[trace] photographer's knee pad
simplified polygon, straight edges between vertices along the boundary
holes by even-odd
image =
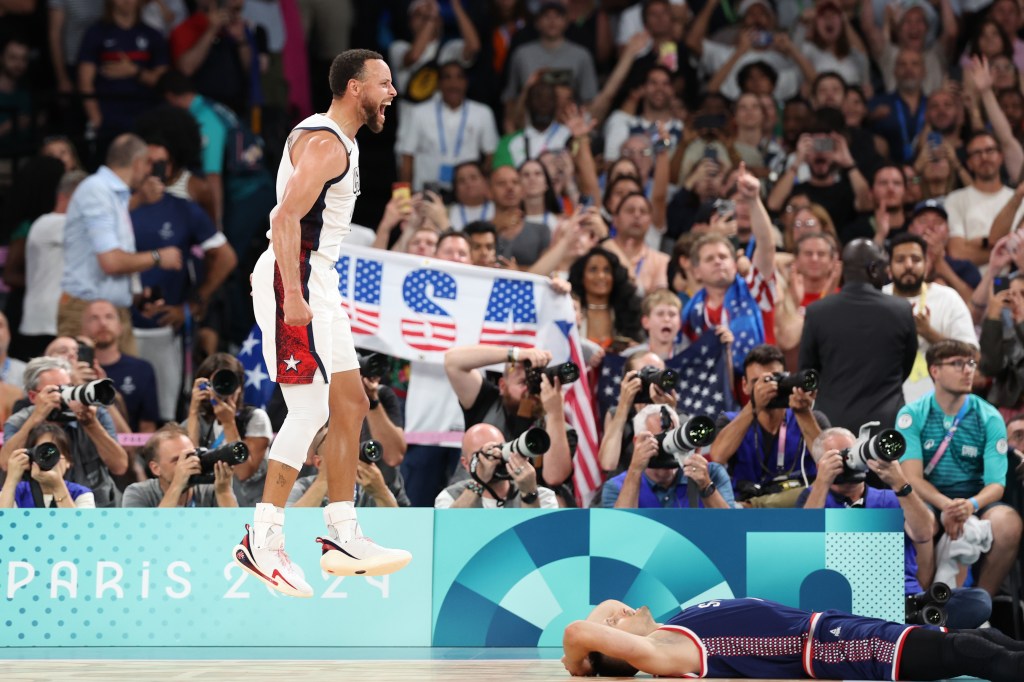
[[[329,385],[322,383],[281,385],[282,393],[288,409],[288,414],[270,449],[269,458],[298,470],[303,466],[308,449],[316,434],[327,422],[329,415]]]

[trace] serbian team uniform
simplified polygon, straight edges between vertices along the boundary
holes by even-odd
[[[263,354],[271,380],[283,384],[309,384],[319,381],[329,383],[331,373],[356,369],[358,365],[349,320],[343,309],[335,265],[339,258],[341,242],[349,232],[354,205],[359,194],[359,153],[357,143],[345,136],[335,122],[324,114],[314,114],[303,121],[293,130],[281,160],[277,177],[277,198],[280,206],[286,185],[294,170],[289,152],[297,131],[325,130],[337,136],[348,152],[349,163],[345,173],[325,183],[317,200],[301,221],[299,268],[303,293],[313,312],[313,321],[305,327],[285,326],[283,307],[284,296],[283,283],[271,242],[253,270],[252,285],[254,314],[263,336]]]
[[[682,675],[691,678],[803,678],[896,680],[903,646],[907,634],[916,627],[832,611],[811,613],[773,602],[748,598],[710,601],[687,609],[672,618],[659,629],[684,634],[695,643],[701,655],[702,665],[700,674]]]

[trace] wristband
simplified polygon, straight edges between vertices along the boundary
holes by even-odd
[[[369,400],[369,409],[370,411],[374,410],[378,407],[379,407],[381,403],[379,399]]]
[[[978,502],[975,497],[970,497],[969,500],[973,506],[974,510],[975,514],[976,513],[980,510],[980,506]]]
[[[990,242],[988,236],[986,236],[981,238],[981,244],[982,248],[987,249],[991,248],[990,247]]]
[[[700,491],[700,496],[705,499],[709,497],[714,494],[717,489],[716,484],[712,480],[704,489]]]
[[[466,485],[466,489],[475,494],[479,496],[482,496],[484,489],[482,485],[472,481]]]
[[[910,495],[913,491],[912,487],[909,483],[905,483],[899,490],[895,491],[895,495],[898,497],[906,497]]]
[[[530,504],[535,503],[539,496],[539,494],[537,491],[530,493],[520,493],[519,497],[523,504]]]
[[[155,264],[159,264],[161,260],[160,254],[158,250],[151,250],[150,254]]]

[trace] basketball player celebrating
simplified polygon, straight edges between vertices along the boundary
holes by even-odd
[[[779,679],[808,678],[882,680],[936,680],[968,675],[999,682],[1018,682],[1024,678],[1024,645],[993,629],[947,632],[932,628],[906,625],[832,611],[813,613],[762,600],[749,598],[709,601],[683,610],[663,624],[655,622],[648,608],[635,609],[611,599],[598,605],[586,620],[570,623],[564,632],[562,662],[571,675],[631,676],[640,671],[663,677]]]
[[[336,265],[343,238],[349,233],[352,213],[359,191],[359,155],[355,134],[364,124],[378,134],[383,128],[386,108],[398,94],[392,84],[390,70],[380,54],[366,50],[349,50],[334,58],[329,77],[333,98],[326,114],[313,114],[290,133],[277,177],[278,204],[271,214],[270,245],[255,266],[252,279],[254,313],[263,335],[263,353],[270,376],[281,385],[288,414],[271,448],[262,503],[256,505],[254,522],[233,554],[241,567],[278,591],[291,596],[310,597],[313,590],[285,552],[284,506],[316,432],[327,422],[328,429],[322,450],[327,471],[329,504],[323,511],[329,537],[316,539],[322,545],[321,570],[333,575],[381,575],[401,569],[412,559],[408,551],[383,548],[361,535],[353,504],[360,427],[368,410],[348,318],[342,309]]]

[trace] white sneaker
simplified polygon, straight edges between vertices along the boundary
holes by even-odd
[[[361,534],[347,541],[339,542],[328,538],[318,537],[317,542],[322,544],[321,568],[326,573],[339,576],[377,576],[389,574],[398,571],[411,561],[411,553],[405,550],[384,548]]]
[[[246,534],[240,543],[234,549],[234,559],[240,567],[274,589],[288,596],[309,598],[313,596],[313,588],[304,580],[304,575],[300,567],[292,563],[284,548],[284,532],[277,532],[270,535],[264,548],[256,549],[253,529],[246,523]]]

